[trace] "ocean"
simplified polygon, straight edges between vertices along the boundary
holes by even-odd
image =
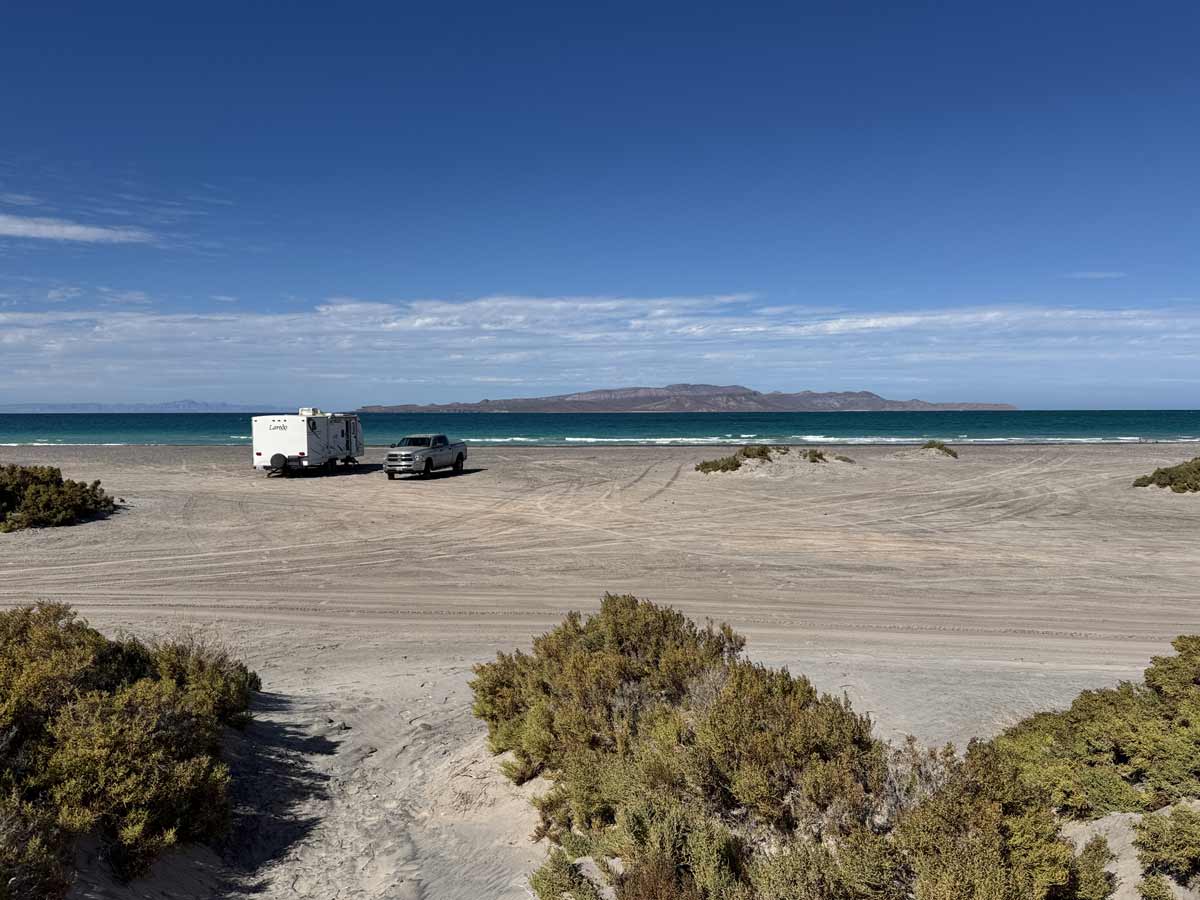
[[[386,445],[409,433],[438,432],[479,445],[579,446],[628,445],[700,445],[756,442],[798,444],[911,444],[933,439],[973,444],[1177,442],[1200,441],[1200,410],[1165,411],[999,411],[927,412],[548,414],[509,413],[415,414],[361,414],[368,445]],[[250,445],[250,413],[163,414],[0,414],[0,446],[51,445]]]

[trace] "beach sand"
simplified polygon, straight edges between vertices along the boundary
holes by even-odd
[[[445,898],[456,900],[527,897],[526,876],[546,850],[528,840],[535,821],[526,800],[540,785],[515,788],[498,777],[470,708],[470,666],[552,627],[568,609],[594,609],[604,591],[631,593],[730,624],[747,636],[751,657],[807,674],[823,690],[846,693],[888,739],[911,732],[927,743],[990,735],[1035,710],[1067,704],[1078,691],[1134,677],[1180,633],[1200,631],[1200,497],[1129,486],[1136,475],[1200,454],[1200,445],[1130,445],[962,447],[960,460],[886,447],[837,448],[857,463],[807,464],[794,451],[781,461],[708,476],[692,471],[695,462],[726,452],[711,448],[473,449],[467,475],[390,482],[372,466],[335,476],[269,479],[251,470],[247,448],[127,447],[5,448],[0,461],[57,464],[69,478],[99,479],[129,507],[110,519],[76,527],[0,535],[0,604],[51,598],[71,602],[100,629],[154,637],[197,626],[223,639],[263,676],[265,690],[254,724],[231,747],[239,805],[229,843],[216,850],[193,848],[160,862],[149,880],[114,886],[81,850],[84,871],[74,897]]]

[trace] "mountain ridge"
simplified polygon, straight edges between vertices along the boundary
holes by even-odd
[[[869,391],[815,392],[807,390],[798,392],[762,392],[740,385],[717,385],[680,383],[657,387],[633,387],[600,389],[541,397],[430,404],[379,404],[360,407],[357,411],[366,413],[461,412],[601,413],[608,412],[758,412],[858,411],[1015,410],[1011,404],[986,402],[933,402],[916,399],[891,400]]]

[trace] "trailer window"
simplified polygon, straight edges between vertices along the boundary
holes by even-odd
[[[308,422],[309,429],[314,432],[316,431],[316,421],[313,419],[309,419]]]

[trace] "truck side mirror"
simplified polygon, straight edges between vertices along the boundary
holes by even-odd
[[[390,448],[394,448],[398,446],[396,443],[392,443],[389,446]]]

